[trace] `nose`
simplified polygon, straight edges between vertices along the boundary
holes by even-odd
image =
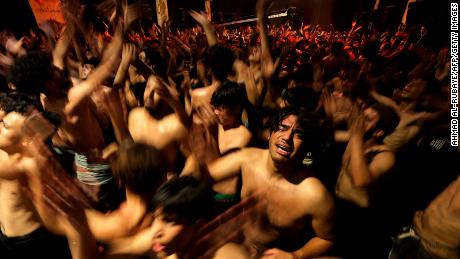
[[[293,135],[293,130],[291,129],[287,129],[289,130],[283,131],[283,132],[281,136],[281,137],[284,141],[289,142],[293,139],[294,133]]]

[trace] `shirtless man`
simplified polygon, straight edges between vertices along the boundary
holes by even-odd
[[[244,198],[260,192],[267,205],[255,214],[244,227],[245,244],[252,249],[252,254],[264,258],[309,258],[323,255],[332,247],[334,238],[333,228],[334,214],[334,204],[333,199],[321,182],[308,171],[301,167],[305,152],[314,152],[318,150],[321,131],[317,121],[311,119],[302,109],[294,108],[288,108],[281,111],[272,124],[268,149],[246,148],[218,159],[213,162],[208,166],[212,179],[217,182],[242,174],[242,184],[241,197]],[[196,154],[201,158],[201,154]]]
[[[413,227],[406,233],[400,235],[396,241],[389,256],[390,259],[407,258],[443,258],[456,259],[460,258],[460,176],[452,183],[433,200],[424,211],[417,211],[413,219]]]
[[[213,107],[215,118],[218,124],[217,135],[217,139],[219,156],[224,156],[229,153],[237,151],[249,145],[252,138],[252,134],[243,124],[241,120],[243,108],[248,101],[243,88],[235,82],[226,81],[212,94],[211,103]],[[239,201],[238,185],[239,181],[239,177],[234,177],[213,185],[213,190],[216,192],[215,199],[219,207],[216,212],[220,214],[222,212]],[[194,156],[190,156],[183,170],[181,175],[189,175],[193,170],[195,177],[202,177],[198,175],[200,170]]]
[[[395,153],[382,143],[383,138],[392,131],[398,122],[398,117],[390,108],[376,105],[359,112],[355,109],[352,113],[353,122],[350,129],[351,135],[342,158],[342,164],[336,184],[335,190],[338,198],[337,207],[338,220],[337,225],[337,233],[341,233],[337,237],[338,250],[344,253],[345,258],[380,258],[387,250],[384,224],[376,224],[381,216],[376,209],[383,206],[374,199],[378,197],[382,178],[390,173],[395,164]]]
[[[77,177],[81,182],[94,188],[98,192],[103,189],[98,196],[107,198],[101,201],[101,209],[105,210],[109,207],[113,208],[117,204],[111,204],[111,198],[105,197],[108,193],[112,193],[114,182],[109,170],[111,165],[102,158],[102,151],[106,145],[101,126],[96,114],[95,105],[89,97],[109,75],[118,57],[117,53],[121,50],[121,31],[119,30],[107,49],[101,64],[91,74],[88,79],[72,87],[70,81],[65,72],[64,58],[72,36],[64,32],[59,40],[51,57],[43,52],[30,53],[15,62],[12,68],[13,72],[9,82],[17,91],[40,96],[43,109],[60,115],[61,123],[53,139],[54,146],[75,151],[75,161]],[[33,81],[32,85],[28,84]]]
[[[336,193],[339,198],[348,201],[361,207],[366,208],[371,205],[372,191],[371,187],[375,182],[392,169],[395,163],[395,155],[389,148],[382,143],[383,138],[394,130],[398,122],[398,117],[390,108],[379,105],[367,108],[354,120],[350,130],[351,134],[347,147],[343,156],[342,168],[339,175],[336,186]]]
[[[1,227],[0,236],[0,253],[3,258],[30,258],[34,257],[53,258],[71,258],[67,243],[65,239],[55,236],[43,228],[41,221],[32,202],[23,190],[23,184],[26,180],[25,176],[12,169],[27,155],[23,155],[27,149],[25,144],[26,140],[24,130],[24,126],[26,118],[31,112],[33,108],[33,102],[30,98],[20,95],[7,97],[6,102],[3,109],[6,114],[2,119],[0,134],[0,157],[1,161],[0,178],[0,223]]]

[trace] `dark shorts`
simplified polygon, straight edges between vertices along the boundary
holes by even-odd
[[[40,227],[29,234],[18,237],[6,237],[0,230],[0,258],[5,259],[17,259],[42,258],[71,259],[72,257],[68,245],[67,239],[63,237],[57,236],[51,233],[44,228]]]

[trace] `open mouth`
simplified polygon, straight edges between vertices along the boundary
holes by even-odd
[[[288,145],[281,144],[277,144],[276,147],[277,147],[276,152],[281,155],[284,156],[289,156],[292,150],[290,146]]]
[[[153,245],[153,248],[154,252],[158,253],[163,251],[164,250],[166,246],[158,243],[157,243]]]

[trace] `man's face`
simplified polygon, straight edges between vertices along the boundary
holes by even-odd
[[[168,256],[182,250],[189,242],[192,231],[191,226],[180,221],[163,213],[161,208],[155,211],[155,217],[154,221],[152,225],[154,237],[152,243],[152,248],[155,253]]]
[[[421,79],[413,79],[406,85],[404,87],[401,93],[401,97],[406,99],[415,100],[419,98],[425,89],[426,87],[426,81],[425,81]]]
[[[15,152],[20,149],[20,145],[23,139],[23,126],[25,121],[25,117],[19,113],[13,112],[9,112],[11,113],[6,114],[1,121],[0,130],[0,148],[10,154]]]
[[[302,128],[301,129],[297,122],[297,117],[294,115],[289,115],[282,120],[279,124],[277,129],[272,132],[269,139],[269,151],[272,158],[275,162],[286,162],[294,159],[301,155],[300,151],[303,141],[303,136],[304,132]]]

